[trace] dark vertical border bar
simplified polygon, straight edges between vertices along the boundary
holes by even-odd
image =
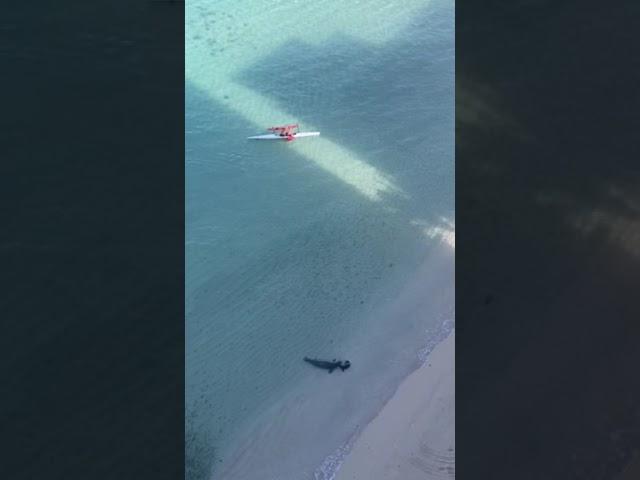
[[[593,1],[473,2],[456,1],[456,42],[457,136],[456,145],[457,309],[456,410],[458,479],[621,479],[625,468],[632,469],[640,451],[640,349],[637,342],[640,337],[640,169],[638,145],[639,66],[637,50],[640,9],[635,1],[611,5]]]
[[[181,479],[184,464],[184,2],[87,2],[74,0],[70,2],[13,3],[3,7],[0,31],[3,100],[0,130],[2,134],[0,260],[3,282],[0,306],[2,329],[0,336],[0,429],[3,439],[0,479]]]

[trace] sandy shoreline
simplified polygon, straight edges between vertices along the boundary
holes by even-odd
[[[343,472],[347,472],[355,458],[358,475],[359,439],[367,439],[370,430],[382,420],[388,422],[389,413],[399,410],[396,404],[401,398],[400,413],[416,410],[417,418],[391,418],[391,428],[386,429],[403,440],[398,446],[410,453],[411,445],[402,442],[411,439],[410,432],[421,433],[413,424],[429,426],[429,435],[413,440],[418,449],[411,459],[404,458],[401,463],[414,470],[413,474],[399,471],[395,477],[387,474],[371,477],[366,470],[358,477],[336,477],[341,478],[425,478],[424,470],[452,467],[452,460],[441,464],[439,457],[452,459],[453,413],[453,363],[454,343],[451,329],[454,316],[454,252],[446,243],[437,243],[418,258],[411,269],[396,277],[398,284],[388,281],[384,289],[373,292],[379,296],[388,295],[362,319],[361,325],[350,338],[336,348],[336,352],[345,351],[354,366],[346,372],[335,372],[331,375],[317,369],[304,369],[298,379],[285,391],[273,396],[258,414],[247,417],[246,421],[218,452],[218,460],[211,478],[231,480],[263,479],[335,479],[341,462],[346,462]],[[415,370],[418,354],[422,359],[428,350],[425,367]],[[425,439],[430,450],[425,454],[420,453],[421,444]],[[450,406],[449,415],[440,415],[441,405]],[[370,459],[365,455],[360,462],[366,464]]]
[[[426,363],[406,379],[392,398],[359,436],[336,476],[336,480],[446,479],[455,477],[455,331],[444,340],[429,355]]]

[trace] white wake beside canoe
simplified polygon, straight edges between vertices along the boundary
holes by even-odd
[[[276,134],[264,134],[266,135],[261,135],[248,137],[248,139],[261,140],[275,140],[277,139],[284,140],[287,138]],[[321,132],[300,132],[293,134],[293,138],[308,137],[319,136]]]

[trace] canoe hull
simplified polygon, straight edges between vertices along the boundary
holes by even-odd
[[[248,139],[257,140],[286,140],[287,137],[285,137],[275,134],[264,134],[266,135],[261,135],[248,137]],[[319,136],[321,132],[300,132],[293,135],[294,138],[310,137]]]

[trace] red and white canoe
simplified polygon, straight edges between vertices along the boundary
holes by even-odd
[[[286,125],[273,127],[266,129],[274,133],[272,133],[248,137],[248,139],[257,140],[280,140],[291,141],[297,138],[319,136],[321,132],[301,132],[297,131],[298,127],[298,124]]]
[[[257,140],[287,140],[288,137],[277,134],[263,134],[265,135],[260,135],[248,137],[248,139]],[[299,132],[292,135],[294,139],[304,137],[308,137],[319,136],[321,132]]]

